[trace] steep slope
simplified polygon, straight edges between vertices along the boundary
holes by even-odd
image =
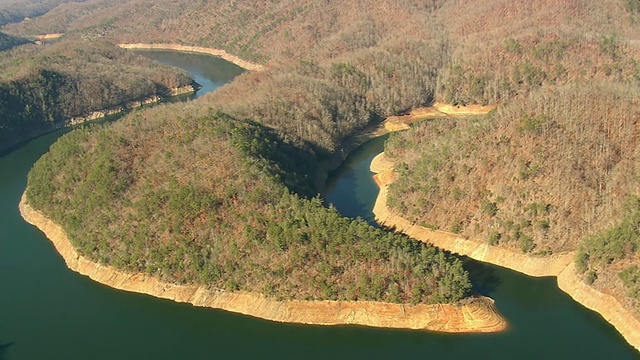
[[[213,0],[209,1],[188,0],[179,2],[138,0],[122,1],[91,0],[84,3],[61,6],[42,17],[28,23],[14,24],[6,28],[16,33],[28,35],[69,32],[94,37],[105,37],[114,41],[131,43],[146,42],[161,42],[222,48],[247,60],[258,61],[293,59],[310,56],[326,58],[363,48],[373,47],[392,36],[396,37],[411,34],[412,38],[430,38],[431,10],[438,8],[438,2],[402,1],[374,1],[370,2],[348,1],[324,1],[298,0],[250,2]]]
[[[3,71],[0,75],[0,150],[36,135],[72,122],[80,122],[85,117],[94,117],[98,111],[115,111],[177,92],[193,90],[190,77],[183,71],[160,65],[121,49],[105,41],[92,42],[73,40],[68,40],[50,45],[25,45],[0,53],[0,61]]]
[[[540,255],[577,250],[585,239],[618,223],[629,213],[634,214],[637,205],[623,205],[638,194],[638,170],[635,160],[639,150],[638,121],[640,117],[636,86],[605,84],[576,84],[550,89],[542,89],[505,106],[489,117],[463,120],[439,120],[418,124],[406,133],[390,138],[385,152],[396,164],[400,177],[390,188],[389,206],[415,223],[460,234],[468,237],[485,239],[491,244]],[[603,276],[610,271],[617,273],[621,265],[616,265],[616,260],[635,259],[636,237],[611,242],[601,237],[587,241],[585,252],[594,260],[599,259],[597,268],[603,270],[602,282],[595,281],[595,286],[621,288],[619,279],[611,275]]]

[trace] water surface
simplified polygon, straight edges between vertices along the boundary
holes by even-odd
[[[234,64],[226,61],[218,57],[203,54],[158,50],[147,50],[137,49],[132,51],[162,64],[179,67],[187,71],[196,82],[203,87],[189,97],[195,99],[229,82],[238,75],[244,72],[245,70]]]

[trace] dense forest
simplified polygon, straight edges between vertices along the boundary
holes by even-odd
[[[47,130],[63,124],[73,117],[86,116],[95,111],[123,106],[132,101],[140,101],[155,95],[165,96],[170,94],[172,88],[191,84],[191,78],[181,70],[159,65],[149,60],[119,48],[105,41],[92,42],[75,40],[64,40],[51,45],[25,44],[0,53],[0,66],[4,70],[0,75],[0,149],[6,148],[15,143]]]
[[[492,244],[540,256],[562,251],[579,251],[576,262],[586,281],[600,289],[626,299],[640,295],[640,271],[637,266],[637,176],[634,163],[637,141],[639,67],[638,26],[640,6],[637,0],[607,0],[596,2],[568,0],[519,1],[503,0],[402,0],[338,1],[288,0],[251,2],[210,0],[160,1],[138,0],[89,0],[64,4],[35,19],[7,25],[2,29],[11,35],[25,37],[48,33],[65,33],[63,38],[122,43],[171,43],[219,48],[268,67],[267,72],[243,74],[230,84],[198,101],[203,108],[216,108],[234,119],[251,119],[277,134],[275,142],[288,146],[280,158],[307,157],[309,166],[290,176],[281,163],[277,182],[302,195],[313,193],[306,183],[316,162],[341,150],[346,138],[380,119],[438,101],[458,105],[473,103],[499,104],[498,110],[485,118],[431,121],[416,125],[411,131],[390,138],[387,151],[397,163],[400,179],[391,187],[390,202],[394,209],[419,224],[484,239]],[[108,155],[127,163],[136,159],[123,143]],[[307,200],[291,195],[285,200],[281,191],[270,193],[270,201],[298,201],[307,210]],[[91,143],[111,130],[87,133],[78,143]],[[258,229],[270,220],[252,218],[244,222]],[[97,249],[89,251],[105,261],[114,261]],[[302,223],[295,222],[296,234],[307,233]],[[160,183],[151,182],[149,191],[161,191]],[[219,181],[234,184],[235,177]],[[148,262],[134,269],[149,269]]]
[[[640,135],[637,121],[640,114],[637,85],[602,83],[587,84],[579,83],[532,92],[530,96],[513,101],[487,116],[470,119],[443,119],[419,123],[406,133],[395,134],[386,143],[385,154],[396,160],[400,178],[390,187],[390,205],[413,220],[473,237],[481,237],[528,252],[564,251],[575,249],[582,238],[611,225],[611,219],[620,219],[622,212],[622,201],[637,192],[635,154],[638,150]]]
[[[577,33],[585,25],[565,22],[559,34],[548,34],[541,30],[534,34],[528,32],[516,37],[512,34],[494,42],[492,52],[471,47],[456,51],[466,55],[441,70],[435,99],[454,104],[479,103],[502,103],[498,110],[485,117],[435,120],[417,124],[408,132],[391,137],[385,147],[386,154],[394,160],[399,178],[390,188],[389,203],[392,208],[417,224],[486,240],[489,244],[509,248],[536,256],[543,256],[565,251],[579,251],[575,262],[586,282],[629,303],[640,304],[640,275],[636,250],[640,241],[637,222],[638,171],[635,161],[638,151],[638,123],[640,112],[638,101],[639,71],[633,33],[623,26],[626,20],[637,18],[637,8],[626,2],[616,4],[621,12],[621,26],[611,29],[611,22],[600,22],[605,33]],[[575,15],[583,18],[596,15],[576,7]]]
[[[363,51],[343,62],[338,59],[330,63],[321,63],[311,60],[304,60],[266,72],[246,74],[220,91],[207,96],[205,100],[238,116],[257,118],[269,126],[283,130],[316,145],[322,153],[332,153],[341,147],[344,138],[371,124],[385,118],[432,102],[435,96],[436,70],[443,61],[439,52],[441,44],[430,44],[412,41],[408,41],[375,49]]]
[[[255,291],[282,299],[375,300],[406,303],[428,303],[456,301],[469,294],[470,282],[461,262],[430,246],[372,227],[363,221],[344,218],[334,209],[325,207],[319,198],[304,199],[288,190],[286,183],[305,184],[304,175],[310,170],[304,168],[306,154],[281,139],[276,132],[254,122],[235,119],[223,113],[207,111],[192,102],[137,111],[112,126],[76,130],[60,139],[35,165],[28,178],[28,201],[64,227],[80,253],[98,261],[130,271],[144,272],[176,283],[200,283],[218,289]]]

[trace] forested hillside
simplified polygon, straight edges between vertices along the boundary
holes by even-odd
[[[516,12],[530,15],[511,25],[496,16],[487,18],[476,28],[470,24],[464,29],[465,37],[487,46],[459,46],[453,53],[454,61],[440,72],[436,99],[455,104],[500,102],[499,109],[487,117],[457,120],[439,120],[417,124],[411,131],[389,138],[385,153],[394,160],[400,177],[390,188],[389,203],[393,209],[418,224],[485,240],[490,244],[540,256],[565,251],[579,251],[577,266],[587,282],[628,302],[640,297],[638,263],[637,197],[639,190],[637,165],[640,110],[638,103],[639,68],[636,60],[637,8],[626,2],[610,2],[607,9],[573,2],[548,2],[550,11],[559,11],[564,17],[547,16],[532,3],[509,9],[490,7],[503,15]]]
[[[635,168],[638,110],[637,104],[640,6],[637,0],[576,1],[572,0],[513,1],[509,0],[389,1],[318,1],[306,0],[258,1],[185,0],[180,2],[139,0],[123,1],[92,0],[61,5],[38,19],[5,26],[7,33],[22,36],[63,32],[68,39],[106,40],[116,43],[173,43],[219,48],[246,59],[266,64],[269,71],[247,74],[200,101],[201,105],[219,109],[237,119],[250,118],[274,130],[286,144],[316,161],[341,149],[346,138],[385,117],[438,101],[454,104],[499,104],[498,111],[486,118],[433,121],[390,139],[387,153],[397,161],[400,178],[391,190],[390,204],[398,211],[420,224],[486,239],[489,243],[541,256],[560,251],[580,250],[577,266],[585,275],[585,280],[622,298],[639,294],[640,270],[632,265],[637,263],[637,185]],[[304,182],[289,178],[289,187],[303,192]],[[95,133],[80,142],[97,141]],[[297,223],[298,234],[307,231]],[[311,177],[310,169],[298,171]]]
[[[171,89],[192,83],[190,77],[181,70],[159,65],[149,60],[121,49],[105,41],[87,42],[89,41],[68,40],[49,45],[26,44],[0,53],[0,66],[3,70],[0,76],[0,149],[67,122],[70,118],[89,115],[91,112],[121,106],[131,101],[142,100],[154,95],[165,96],[171,93]]]
[[[429,39],[436,35],[430,32],[435,21],[430,12],[440,6],[440,1],[419,1],[415,0],[393,1],[314,1],[310,0],[258,1],[187,0],[178,2],[170,1],[131,0],[127,1],[90,0],[80,4],[66,4],[33,21],[16,24],[7,27],[12,33],[28,35],[51,33],[67,33],[71,36],[101,37],[120,42],[145,42],[176,43],[220,48],[249,60],[264,62],[271,60],[276,62],[309,57],[329,58],[366,48],[371,48],[390,40],[408,37],[415,39]]]
[[[386,144],[386,155],[396,160],[400,178],[390,188],[390,205],[415,221],[472,237],[479,237],[527,252],[565,251],[575,249],[584,237],[612,225],[612,219],[621,219],[624,200],[635,194],[638,189],[635,155],[638,151],[640,109],[637,86],[603,83],[589,84],[579,83],[535,91],[528,97],[515,100],[485,118],[437,120],[416,124],[410,131],[391,137]]]
[[[504,102],[532,91],[543,85],[559,85],[596,78],[618,81],[636,76],[635,45],[637,11],[632,0],[612,0],[596,3],[550,0],[535,2],[496,0],[485,2],[466,0],[436,1],[309,1],[297,0],[257,2],[188,0],[179,2],[135,0],[122,1],[91,0],[82,3],[66,4],[33,21],[8,26],[5,30],[24,35],[64,32],[68,37],[101,38],[116,42],[173,43],[221,48],[246,59],[270,64],[269,74],[252,74],[238,79],[235,84],[211,97],[214,104],[239,116],[259,118],[269,125],[288,130],[329,152],[338,148],[342,139],[370,122],[438,100],[455,104]]]
[[[74,1],[79,2],[84,0],[0,0],[0,25],[8,24],[13,22],[28,21],[30,17],[34,17],[42,15],[53,9],[63,3]]]
[[[440,43],[433,44],[414,41],[403,42],[364,51],[328,62],[319,62],[312,60],[302,60],[293,64],[284,65],[272,71],[244,75],[220,91],[207,96],[205,100],[236,115],[256,118],[269,125],[295,135],[315,144],[325,152],[330,153],[340,148],[343,139],[369,124],[401,112],[430,103],[434,99],[437,70],[443,61]]]
[[[285,299],[374,300],[407,303],[455,302],[468,294],[470,282],[461,262],[432,247],[372,227],[362,220],[350,220],[339,215],[335,209],[324,207],[318,197],[308,200],[291,193],[284,183],[304,183],[304,177],[308,155],[285,142],[272,130],[252,122],[238,120],[222,113],[211,113],[194,103],[163,106],[133,114],[111,126],[77,130],[63,137],[36,163],[28,178],[28,201],[63,226],[80,253],[90,258],[128,271],[143,272],[177,283],[203,283],[213,288],[250,291]]]
[[[125,4],[103,1],[89,1],[72,8],[57,9],[30,23],[14,24],[6,29],[22,34],[32,34],[64,32],[66,37],[101,38],[116,42],[176,43],[221,48],[247,59],[271,64],[271,70],[265,74],[251,74],[241,78],[218,95],[210,96],[214,105],[241,117],[254,117],[267,124],[290,132],[313,144],[323,153],[331,153],[340,147],[342,139],[372,122],[431,102],[435,96],[438,69],[444,64],[448,47],[435,12],[439,4],[426,5],[416,1],[399,2],[387,1],[364,3],[356,1],[319,3],[311,1],[252,2],[188,1],[178,3],[130,1]],[[397,23],[396,18],[405,20]]]

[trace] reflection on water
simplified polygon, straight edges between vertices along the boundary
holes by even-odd
[[[374,174],[369,170],[370,164],[374,157],[378,155],[384,147],[384,141],[389,137],[386,135],[381,137],[374,139],[359,147],[350,153],[347,160],[335,171],[330,174],[323,192],[323,196],[327,204],[332,204],[345,216],[355,218],[360,217],[375,226],[377,226],[374,215],[372,211],[379,189],[372,177]]]

